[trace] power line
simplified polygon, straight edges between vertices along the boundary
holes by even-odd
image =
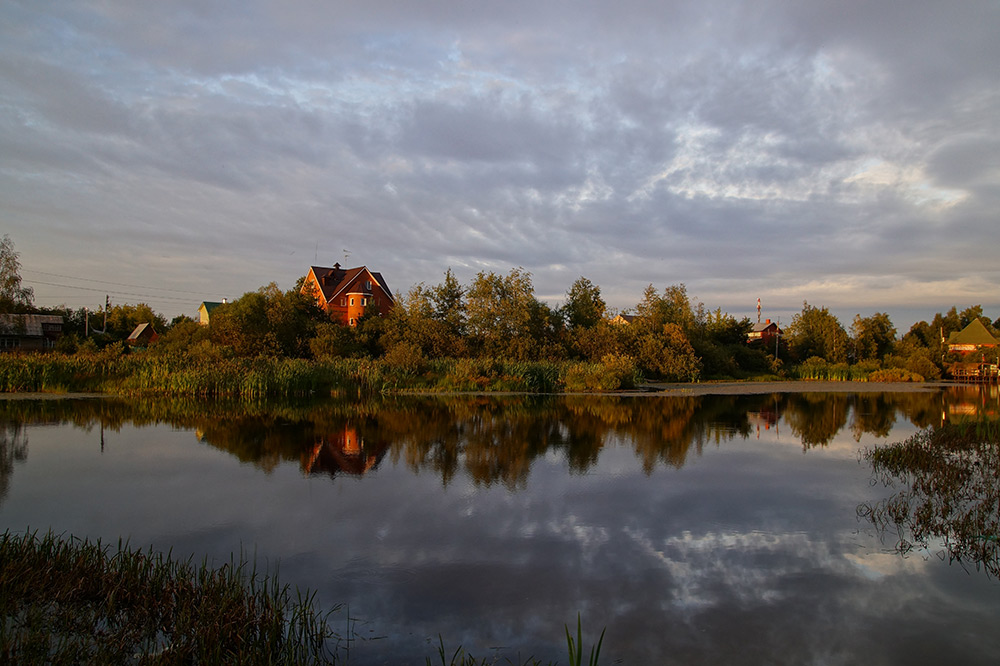
[[[196,294],[197,295],[203,294],[203,292],[198,292],[158,287],[139,285],[126,284],[115,282],[58,274],[32,269],[22,269],[27,273],[34,273],[67,279],[110,285],[121,287],[171,292],[176,293]],[[52,284],[50,283],[38,282],[41,284]],[[66,286],[64,285],[54,285],[57,286]]]
[[[169,301],[187,303],[191,303],[191,299],[187,298],[144,294],[117,290],[92,287],[86,287],[74,285],[69,285],[40,281],[32,281],[32,284],[51,286],[68,289],[73,289],[101,293],[109,293],[118,296],[131,296],[149,300],[162,301]]]

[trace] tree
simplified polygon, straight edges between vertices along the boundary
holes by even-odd
[[[585,328],[592,328],[604,319],[606,308],[606,302],[601,298],[600,288],[586,278],[581,276],[573,284],[567,293],[567,300],[562,309],[562,314],[566,323],[570,329]]]
[[[25,312],[33,306],[33,289],[29,287],[23,287],[21,283],[19,254],[15,250],[13,242],[6,233],[0,243],[0,312],[8,313],[17,312]]]
[[[858,361],[871,360],[881,361],[885,356],[891,352],[895,343],[896,331],[887,313],[877,313],[869,317],[862,318],[860,314],[856,315],[851,327],[851,335],[854,345],[854,352]]]
[[[694,328],[697,318],[693,309],[684,284],[672,285],[665,288],[662,295],[658,294],[651,283],[644,291],[643,300],[636,306],[637,322],[643,328],[654,331],[661,331],[663,325],[669,323],[678,324],[687,334]]]
[[[816,308],[804,302],[803,310],[794,316],[785,336],[790,350],[797,359],[802,360],[812,357],[819,357],[833,363],[845,362],[847,358],[848,336],[840,322],[826,307]]]
[[[643,334],[637,339],[636,360],[645,373],[670,381],[694,381],[700,374],[702,366],[684,332],[678,324],[667,323],[658,331],[651,331]]]

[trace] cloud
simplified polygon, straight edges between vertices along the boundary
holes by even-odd
[[[310,263],[349,259],[384,272],[394,290],[438,280],[449,265],[466,281],[479,270],[529,269],[538,293],[557,300],[580,274],[594,281],[617,309],[636,304],[644,286],[683,283],[708,305],[747,315],[758,298],[795,312],[802,300],[858,310],[902,303],[934,312],[973,302],[1000,309],[992,249],[1000,238],[995,218],[1000,172],[996,158],[1000,13],[991,2],[941,4],[833,3],[606,2],[529,4],[405,3],[387,1],[359,4],[248,2],[239,11],[206,3],[4,3],[0,18],[0,214],[27,268],[148,275],[149,283],[233,297],[274,280],[288,288]],[[38,289],[41,304],[83,305],[57,289]]]

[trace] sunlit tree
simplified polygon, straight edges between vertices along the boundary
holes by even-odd
[[[849,342],[848,335],[839,321],[826,307],[818,308],[804,302],[803,310],[794,316],[791,323],[785,333],[785,338],[791,352],[799,361],[814,357],[822,358],[829,362],[836,363],[846,362]]]
[[[855,316],[850,330],[856,361],[875,360],[880,361],[891,352],[895,343],[896,331],[887,313],[877,313],[868,317]]]
[[[600,288],[585,277],[580,276],[573,284],[567,292],[567,299],[562,308],[562,312],[566,325],[572,330],[580,328],[590,328],[596,325],[604,319],[606,308],[606,304],[601,295]]]

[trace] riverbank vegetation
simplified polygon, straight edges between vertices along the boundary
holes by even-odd
[[[517,267],[505,275],[481,271],[468,286],[460,284],[449,269],[440,285],[418,285],[395,297],[395,305],[386,317],[363,317],[352,327],[334,324],[297,285],[284,292],[273,283],[214,309],[206,327],[182,315],[169,323],[145,304],[116,305],[95,316],[102,326],[100,333],[91,332],[87,313],[64,308],[45,311],[63,316],[66,323],[55,352],[38,358],[4,355],[0,360],[0,391],[101,391],[121,394],[164,393],[203,395],[295,395],[313,392],[375,392],[404,390],[568,392],[630,389],[645,381],[679,382],[786,378],[810,380],[917,381],[940,379],[952,360],[942,339],[977,318],[995,335],[998,330],[978,306],[937,315],[931,323],[919,322],[900,338],[886,313],[855,318],[848,330],[826,309],[805,303],[776,341],[747,341],[754,324],[691,299],[683,283],[659,290],[650,284],[637,304],[619,317],[606,306],[599,287],[582,276],[573,283],[560,306],[552,307],[536,298],[529,273]],[[146,348],[127,348],[125,338],[140,323],[150,323],[161,336]]]

